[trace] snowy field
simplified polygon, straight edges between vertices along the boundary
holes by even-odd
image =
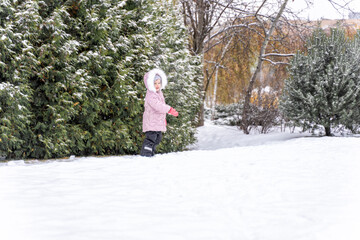
[[[144,158],[137,156],[109,157],[99,158],[91,157],[52,161],[17,161],[0,163],[0,240],[7,240],[360,240],[360,137],[312,137],[306,134],[273,133],[268,135],[244,135],[234,128],[208,125],[199,129],[199,141],[190,151],[158,155],[152,158]]]

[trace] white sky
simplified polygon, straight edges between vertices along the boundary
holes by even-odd
[[[348,17],[349,11],[347,10],[341,10],[341,14],[336,10],[334,8],[329,2],[329,0],[312,0],[313,4],[311,8],[307,10],[304,10],[300,16],[306,19],[317,20],[322,18],[331,19],[343,19],[343,18],[347,19]],[[299,10],[304,9],[307,7],[305,0],[291,0],[288,4],[289,7],[295,10]],[[355,12],[360,12],[360,0],[354,0],[349,4],[349,8],[353,10]],[[334,0],[339,3],[343,3],[351,0]]]

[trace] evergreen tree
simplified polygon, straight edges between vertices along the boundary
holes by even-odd
[[[142,118],[144,98],[146,91],[143,81],[143,75],[153,67],[162,67],[169,76],[169,87],[166,93],[166,100],[182,113],[179,119],[169,119],[169,130],[164,139],[164,143],[161,148],[163,152],[181,150],[194,141],[195,128],[193,124],[199,102],[194,93],[200,74],[199,61],[188,53],[185,29],[174,8],[165,1],[103,0],[65,1],[38,0],[4,1],[0,6],[0,115],[1,119],[0,124],[0,155],[9,158],[47,158],[62,157],[71,155],[138,154],[143,139],[142,126]]]
[[[3,1],[0,5],[0,157],[5,156],[9,158],[17,158],[26,157],[32,149],[33,134],[30,128],[32,116],[30,109],[30,105],[32,90],[29,85],[29,80],[37,68],[37,60],[34,54],[34,46],[31,44],[30,39],[36,38],[36,31],[31,31],[38,22],[38,16],[35,11],[28,10],[18,13],[18,9],[25,10],[27,5],[31,9],[36,9],[32,2],[25,2],[15,7],[14,1]]]
[[[355,125],[360,123],[359,107],[360,97],[360,55],[359,34],[357,34],[353,40],[347,37],[344,31],[339,29],[332,29],[329,36],[322,30],[319,29],[314,32],[307,44],[307,54],[303,53],[296,54],[291,63],[290,72],[290,78],[286,80],[281,106],[284,116],[288,119],[293,121],[297,124],[309,128],[319,125],[323,126],[327,136],[331,136],[331,128],[339,125],[343,125],[353,130]]]
[[[202,81],[201,76],[202,73],[201,58],[192,56],[187,48],[188,44],[186,29],[182,21],[182,16],[175,10],[177,6],[162,0],[160,4],[155,4],[156,8],[152,17],[146,21],[151,34],[156,37],[152,38],[153,43],[154,55],[150,58],[154,67],[159,67],[167,73],[169,83],[167,87],[164,91],[167,103],[179,111],[180,116],[178,118],[168,117],[167,120],[168,124],[167,128],[168,130],[158,148],[161,151],[179,151],[195,141],[196,124],[201,101],[197,91]]]

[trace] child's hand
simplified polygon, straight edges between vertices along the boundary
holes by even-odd
[[[171,107],[168,113],[176,117],[178,116],[178,112],[173,108]]]

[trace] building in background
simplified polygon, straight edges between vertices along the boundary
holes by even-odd
[[[348,30],[349,31],[355,32],[360,29],[360,18],[358,19],[348,19],[336,20],[332,20],[324,19],[320,21],[311,22],[311,24],[320,24],[320,27],[325,30],[329,31],[331,28],[342,27]]]
[[[360,12],[353,12],[349,13],[349,17],[348,15],[349,19],[360,19]]]

